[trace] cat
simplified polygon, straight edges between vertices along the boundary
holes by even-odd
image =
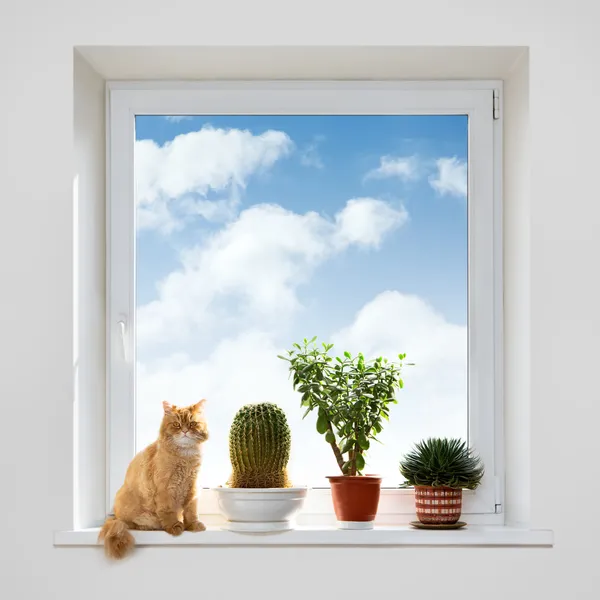
[[[116,494],[113,515],[109,516],[99,534],[99,541],[104,541],[105,554],[112,559],[122,559],[134,549],[135,541],[129,530],[163,530],[172,535],[179,536],[184,530],[197,532],[205,530],[205,525],[198,520],[196,482],[202,459],[202,445],[209,438],[204,413],[205,399],[193,405],[182,409],[163,401],[164,412],[158,439],[136,455],[129,465],[123,485]]]

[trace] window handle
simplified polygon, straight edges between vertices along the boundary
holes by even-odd
[[[123,358],[127,362],[127,329],[125,320],[119,320],[118,323],[121,341],[122,346]]]

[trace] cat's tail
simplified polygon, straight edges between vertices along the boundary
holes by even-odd
[[[123,558],[132,551],[135,545],[135,541],[133,536],[128,529],[127,523],[113,516],[109,516],[100,531],[98,539],[99,542],[104,542],[105,553],[108,558],[117,560]]]

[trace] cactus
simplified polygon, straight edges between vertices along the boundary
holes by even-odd
[[[291,436],[285,413],[276,405],[269,402],[243,406],[235,415],[229,434],[229,447],[232,472],[228,486],[234,488],[280,488],[291,487],[287,474],[287,465],[290,454]]]

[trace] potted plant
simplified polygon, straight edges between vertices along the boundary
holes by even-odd
[[[291,443],[291,435],[285,414],[281,408],[271,403],[245,405],[236,413],[229,433],[229,448],[232,471],[226,487],[216,488],[220,508],[227,521],[227,529],[239,532],[269,532],[293,529],[292,519],[302,506],[307,492],[306,488],[292,487],[287,472]]]
[[[367,361],[361,353],[353,357],[349,352],[334,358],[328,354],[334,344],[324,343],[318,347],[315,336],[311,341],[304,339],[303,344],[294,344],[288,355],[278,357],[288,362],[294,388],[301,393],[301,405],[306,408],[304,416],[313,411],[317,412],[316,429],[331,447],[340,471],[339,475],[329,476],[334,506],[340,529],[372,529],[380,494],[381,477],[374,475],[364,475],[365,455],[371,443],[382,430],[384,422],[389,419],[390,404],[396,404],[395,389],[402,388],[401,369],[405,354],[398,355],[399,362],[392,362],[382,357]]]
[[[400,462],[400,472],[406,480],[401,487],[414,487],[415,493],[416,514],[420,524],[438,528],[458,525],[462,509],[462,489],[474,490],[479,486],[484,474],[484,467],[479,457],[473,454],[466,443],[459,439],[431,438],[416,444],[414,449]]]

